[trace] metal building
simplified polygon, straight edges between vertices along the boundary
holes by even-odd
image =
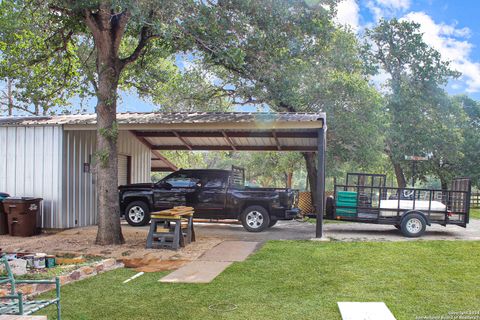
[[[68,228],[96,224],[96,209],[95,178],[93,161],[96,148],[96,140],[95,131],[90,128],[71,128],[55,116],[57,123],[44,123],[40,117],[20,117],[16,118],[1,118],[0,123],[0,190],[14,196],[30,196],[43,198],[42,206],[41,226],[45,228]],[[119,184],[150,182],[151,162],[158,163],[160,155],[152,157],[150,148],[129,131],[120,131],[118,140]],[[171,171],[177,169],[163,157],[161,169]]]
[[[158,150],[265,151],[296,151],[317,153],[317,191],[319,195],[316,206],[317,220],[316,237],[322,237],[322,214],[324,206],[326,117],[324,113],[243,113],[227,112],[161,113],[148,112],[144,113],[117,113],[117,122],[120,133],[118,142],[119,162],[119,183],[150,182],[150,171],[176,170],[174,166],[160,154]],[[43,198],[42,226],[49,228],[66,228],[96,224],[96,214],[95,175],[93,171],[92,159],[95,151],[95,138],[96,118],[94,114],[64,115],[40,117],[0,117],[0,190],[18,196],[34,196]]]

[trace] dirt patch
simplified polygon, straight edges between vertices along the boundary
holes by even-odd
[[[43,233],[39,235],[26,238],[3,235],[0,236],[0,248],[5,252],[44,252],[48,254],[58,254],[90,255],[114,258],[118,260],[149,257],[150,259],[165,260],[194,260],[200,256],[206,251],[220,243],[222,239],[217,237],[197,235],[197,241],[188,245],[184,248],[178,250],[158,249],[145,249],[146,240],[148,229],[132,227],[127,225],[122,225],[123,234],[126,242],[122,245],[110,246],[100,246],[95,244],[95,239],[97,230],[96,226],[85,227],[66,230],[55,233]]]
[[[177,259],[173,260],[161,260],[150,255],[147,255],[143,258],[123,259],[124,266],[127,268],[134,268],[140,272],[159,272],[166,271],[175,270],[184,265],[190,262],[190,260],[181,260]]]

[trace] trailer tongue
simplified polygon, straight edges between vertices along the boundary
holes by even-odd
[[[385,186],[386,176],[381,174],[348,173],[345,185],[334,184],[334,196],[327,198],[327,206],[326,219],[368,223],[395,225],[406,237],[419,237],[424,233],[427,225],[438,224],[445,226],[451,224],[465,227],[469,220],[471,189],[470,178],[457,178],[453,180],[451,188],[446,190],[411,188],[397,188]]]

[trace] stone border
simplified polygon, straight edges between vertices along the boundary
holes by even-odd
[[[83,266],[64,275],[59,276],[61,286],[88,278],[109,271],[124,267],[123,263],[118,263],[115,259],[111,258],[89,265]],[[22,293],[27,297],[32,297],[55,289],[55,284],[17,284],[17,290]],[[9,288],[0,289],[0,296],[7,295],[9,294]]]

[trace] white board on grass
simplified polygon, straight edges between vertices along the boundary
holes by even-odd
[[[396,320],[395,318],[384,302],[338,302],[339,309],[343,320]]]

